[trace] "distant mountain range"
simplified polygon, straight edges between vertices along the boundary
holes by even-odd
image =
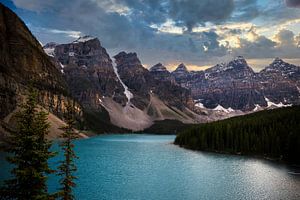
[[[189,72],[183,64],[179,65],[177,69],[172,74],[177,82],[183,87],[190,89],[193,99],[198,99],[198,101],[208,108],[215,108],[220,105],[225,108],[230,108],[235,110],[250,111],[262,107],[281,105],[281,106],[300,103],[300,69],[299,67],[285,62],[279,58],[277,58],[268,66],[263,70],[257,73],[256,74],[241,55],[228,63],[222,63],[203,71],[195,71]]]
[[[160,62],[149,69],[144,68],[136,53],[121,52],[112,59],[97,37],[87,36],[81,37],[71,43],[65,44],[48,43],[43,48],[30,32],[26,26],[12,11],[1,4],[0,29],[1,34],[0,43],[0,61],[1,69],[0,73],[1,109],[0,117],[2,121],[17,108],[17,104],[23,101],[30,81],[39,91],[39,104],[61,119],[68,101],[76,107],[78,120],[81,128],[86,129],[92,129],[99,132],[139,131],[149,127],[158,121],[176,120],[185,123],[201,123],[245,114],[259,110],[287,106],[300,103],[300,67],[289,64],[278,58],[261,72],[255,73],[248,65],[244,57],[238,57],[226,64],[219,64],[204,71],[188,71],[184,64],[180,64],[175,71],[170,72]]]

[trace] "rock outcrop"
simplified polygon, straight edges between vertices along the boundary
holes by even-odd
[[[63,68],[62,71],[70,89],[72,95],[86,107],[92,109],[101,109],[101,100],[104,96],[113,98],[115,101],[124,105],[127,100],[124,94],[124,89],[118,79],[113,69],[112,62],[107,52],[101,45],[100,41],[96,38],[86,36],[78,39],[71,43],[56,45],[54,51],[54,56]]]
[[[76,111],[79,122],[82,120],[82,109],[78,102],[73,99],[69,93],[69,90],[65,81],[60,71],[53,64],[47,55],[40,44],[31,33],[22,20],[14,13],[4,5],[0,4],[0,118],[1,124],[5,124],[4,119],[18,108],[18,105],[24,102],[28,93],[28,89],[29,85],[37,89],[38,91],[38,104],[50,112],[61,118],[66,110],[66,104],[72,104]]]

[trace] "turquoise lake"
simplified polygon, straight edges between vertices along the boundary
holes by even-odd
[[[83,200],[183,200],[214,199],[300,199],[300,176],[296,173],[297,169],[265,160],[246,157],[192,151],[180,148],[172,144],[176,136],[138,135],[104,135],[76,141],[76,152],[80,159],[76,161],[78,167],[75,194],[76,199]],[[1,169],[0,180],[7,179],[9,166],[3,160],[4,155],[0,153],[0,161]],[[49,190],[54,191],[58,188],[57,177],[53,176],[49,180]],[[51,160],[51,166],[56,166],[61,156]],[[54,145],[53,149],[58,150],[58,146]]]

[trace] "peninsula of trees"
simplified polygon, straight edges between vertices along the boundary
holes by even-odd
[[[175,140],[175,144],[182,146],[182,147],[194,150],[219,152],[222,153],[229,153],[247,155],[257,155],[278,160],[282,160],[293,163],[300,163],[300,106],[294,106],[292,107],[262,111],[248,115],[237,117],[215,122],[195,126],[179,133]]]

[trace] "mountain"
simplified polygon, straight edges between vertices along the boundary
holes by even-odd
[[[81,118],[82,110],[80,105],[69,95],[67,84],[61,73],[53,64],[49,58],[44,52],[43,48],[31,33],[22,20],[14,13],[4,5],[0,4],[0,87],[0,118],[1,124],[5,123],[10,123],[10,115],[16,111],[19,104],[25,100],[27,93],[28,86],[31,85],[39,90],[38,95],[39,105],[57,116],[62,118],[67,102],[71,103],[76,109],[78,117]],[[54,119],[49,116],[49,118]]]
[[[161,72],[158,69],[150,71],[143,66],[138,58],[136,53],[131,53],[121,52],[114,57],[115,64],[111,59],[104,47],[102,47],[99,39],[89,36],[84,36],[68,44],[61,44],[49,43],[44,46],[45,51],[66,81],[69,88],[70,92],[75,99],[80,102],[84,109],[85,120],[88,125],[98,124],[97,131],[102,132],[101,124],[106,127],[114,126],[136,131],[141,130],[150,126],[157,121],[168,119],[181,121],[185,123],[195,123],[199,121],[198,115],[189,108],[193,103],[189,90],[179,86],[169,72],[161,65]],[[118,131],[115,127],[113,131]],[[162,75],[163,78],[158,78]]]
[[[165,70],[158,70],[156,65],[156,71],[153,70],[153,67],[150,71],[142,66],[141,62],[138,58],[136,53],[128,53],[122,52],[115,56],[115,57],[119,74],[121,78],[131,91],[133,94],[132,103],[139,108],[144,109],[149,103],[150,98],[150,94],[154,94],[158,96],[166,105],[171,106],[177,107],[179,109],[186,107],[188,107],[188,103],[191,99],[189,91],[181,87],[173,81],[171,77],[169,72]],[[161,64],[160,69],[166,69]]]
[[[300,103],[300,67],[284,62],[281,58],[276,58],[273,62],[259,73],[257,78],[261,85],[261,89],[264,94],[266,99],[277,104],[283,103],[284,104],[294,104],[296,105]]]
[[[114,56],[115,60],[117,66],[116,67],[121,79],[124,83],[130,90],[133,94],[131,101],[137,108],[142,109],[142,110],[146,108],[149,103],[150,97],[150,93],[149,95],[152,80],[149,71],[145,68],[142,65],[139,59],[138,58],[136,53],[130,53],[120,52],[120,53]]]
[[[247,112],[260,109],[264,107],[280,107],[292,104],[299,104],[300,102],[299,94],[300,90],[299,79],[299,67],[286,63],[280,59],[275,59],[274,62],[259,73],[255,73],[242,56],[239,56],[228,63],[223,63],[202,71],[187,72],[183,67],[179,67],[172,73],[177,83],[191,90],[191,94],[196,103],[201,103],[203,108],[215,109],[221,106],[226,109],[239,110]]]
[[[186,67],[182,62],[172,73],[172,75],[175,79],[177,83],[183,87],[188,87],[187,84],[190,77],[189,74],[190,76],[190,74]]]
[[[254,79],[255,74],[253,70],[249,67],[246,61],[243,57],[238,57],[226,64],[222,63],[208,69],[203,72],[193,76],[190,80],[191,82],[188,84],[191,86],[192,94],[195,99],[201,99],[205,107],[210,108],[214,108],[220,105],[226,108],[231,108],[235,110],[250,110],[254,108],[253,105],[256,104],[263,104],[264,100],[263,95],[258,92],[256,82]]]
[[[101,100],[104,96],[113,98],[116,101],[124,105],[127,100],[124,94],[124,90],[116,75],[113,70],[112,61],[105,49],[101,45],[99,40],[90,36],[84,36],[86,37],[81,37],[69,44],[60,44],[55,46],[53,55],[63,68],[63,74],[69,86],[71,92],[74,97],[84,105],[84,107],[91,109],[101,109]],[[47,44],[44,48],[47,50]]]
[[[167,81],[173,83],[171,84],[176,84],[175,79],[163,64],[159,63],[155,65],[150,68],[149,70],[152,75],[153,78],[160,81]]]

